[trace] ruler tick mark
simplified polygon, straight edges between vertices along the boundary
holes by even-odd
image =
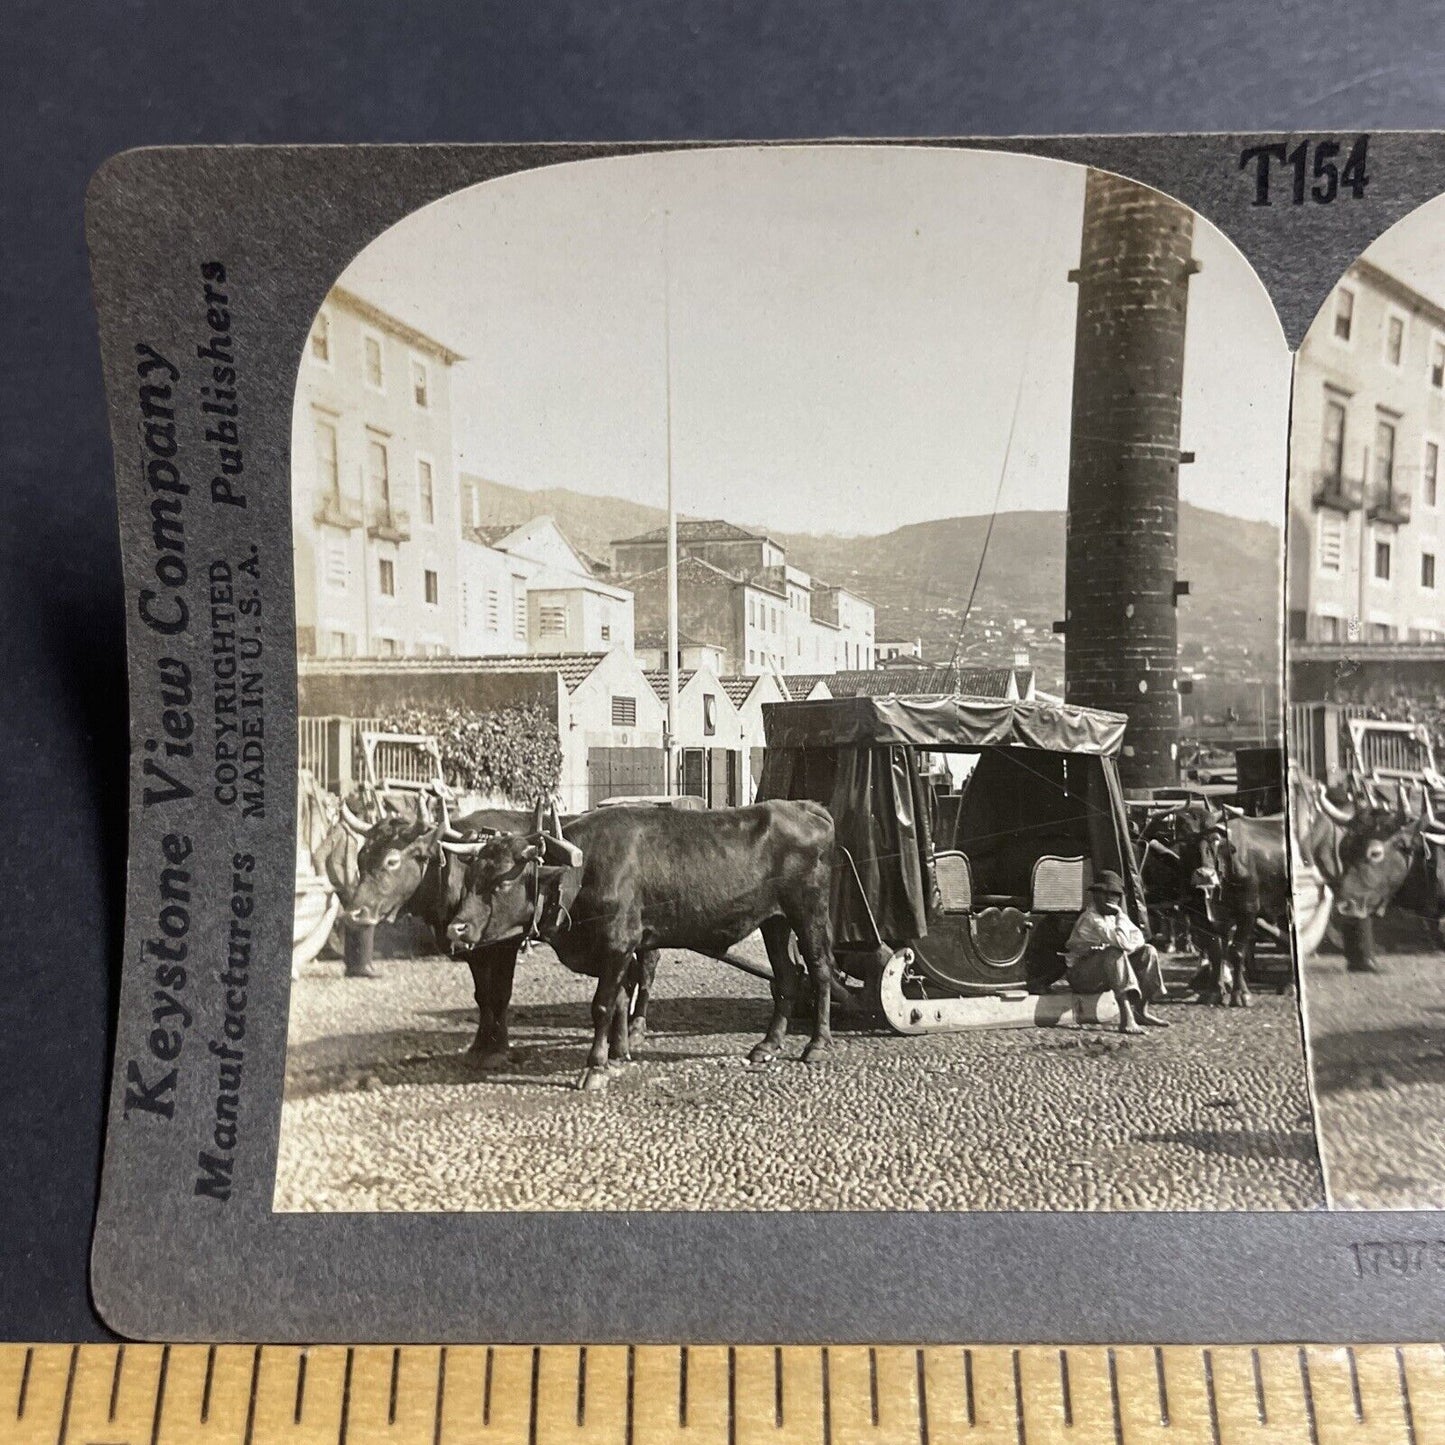
[[[541,1352],[539,1347],[534,1346],[532,1352],[532,1363],[530,1389],[529,1427],[528,1432],[529,1445],[536,1445],[538,1428],[539,1381]]]
[[[1403,1412],[1409,1445],[1416,1445],[1417,1438],[1409,1386],[1402,1349],[1397,1346],[1395,1352]]]
[[[1162,1349],[1156,1346],[1154,1352],[1156,1382],[1159,1400],[1159,1419],[1162,1426],[1168,1427],[1171,1423],[1164,1360]]]
[[[629,1344],[627,1351],[626,1411],[625,1430],[625,1445],[633,1445],[635,1384],[635,1347]]]
[[[918,1349],[916,1353],[916,1364],[920,1445],[929,1445],[929,1425],[926,1374],[926,1358],[923,1349]]]
[[[576,1424],[580,1427],[585,1423],[587,1367],[587,1346],[579,1346],[577,1364],[576,1419]]]
[[[1260,1357],[1257,1348],[1252,1348],[1250,1352],[1258,1422],[1263,1426],[1268,1425],[1268,1413],[1264,1390]]]
[[[1297,1352],[1303,1392],[1305,1401],[1311,1445],[1319,1445],[1318,1422],[1307,1353],[1302,1345]]]
[[[872,1425],[876,1428],[879,1422],[879,1405],[876,1349],[870,1346],[868,1351],[869,1367],[870,1407],[870,1416]]]
[[[305,1387],[308,1355],[304,1349],[299,1356],[293,1414],[293,1424],[299,1424],[302,1418],[304,1403]]]
[[[1358,1423],[1364,1423],[1364,1409],[1358,1373],[1356,1356],[1352,1347],[1347,1347],[1346,1351],[1351,1389],[1352,1405],[1355,1418]]]
[[[345,1445],[348,1436],[352,1375],[354,1355],[352,1347],[348,1347],[346,1351],[343,1385],[343,1390],[338,1445]]]
[[[1064,1424],[1071,1427],[1073,1423],[1073,1414],[1070,1385],[1069,1364],[1067,1352],[1061,1348],[1058,1352],[1061,1396],[1063,1412]]]
[[[262,1346],[254,1346],[245,1431],[243,1445],[252,1445],[256,1413],[259,1370]]]
[[[973,1427],[976,1422],[972,1351],[966,1347],[963,1352],[963,1361],[965,1392],[966,1411],[968,1426]]]
[[[483,1426],[490,1426],[492,1382],[493,1376],[493,1362],[494,1354],[493,1347],[488,1346],[486,1352],[482,1408]]]
[[[1018,1445],[1026,1445],[1026,1427],[1021,1376],[1021,1364],[1019,1351],[1015,1348],[1011,1353],[1015,1402],[1016,1430]]]
[[[163,1349],[160,1364],[154,1415],[150,1440],[150,1445],[157,1445],[159,1438],[169,1364],[170,1346],[166,1345]]]
[[[688,1346],[681,1346],[680,1360],[678,1406],[679,1418],[679,1423],[682,1427],[686,1427],[688,1422],[688,1377],[689,1355]]]
[[[781,1428],[784,1420],[783,1393],[783,1364],[781,1351],[780,1347],[774,1347],[774,1358],[775,1416],[775,1427]]]
[[[203,1424],[208,1423],[213,1382],[216,1347],[214,1344],[208,1347],[206,1369],[204,1380],[200,1419]]]
[[[728,1445],[736,1445],[736,1367],[735,1348],[730,1346],[727,1355],[727,1408],[728,1412],[727,1431]]]
[[[434,1424],[433,1445],[441,1445],[443,1421],[446,1368],[447,1360],[447,1346],[442,1346],[439,1352]]]
[[[388,1425],[394,1425],[396,1418],[400,1352],[400,1348],[394,1346],[392,1352],[388,1412]]]
[[[33,1347],[28,1347],[25,1353],[18,1393],[16,1412],[16,1420],[23,1419],[25,1411],[28,1385],[33,1358]]]
[[[828,1347],[824,1346],[821,1351],[821,1384],[824,1445],[831,1445],[832,1436],[830,1359]],[[873,1421],[877,1425],[876,1384],[875,1379],[875,1399]],[[870,1360],[874,1352],[870,1349]]]
[[[1117,1361],[1114,1349],[1110,1347],[1107,1352],[1108,1367],[1114,1432],[1117,1445],[1123,1445],[1124,1439],[1120,1394],[1118,1382]]]
[[[107,1422],[113,1422],[117,1412],[120,1381],[123,1368],[125,1352],[125,1347],[122,1343],[116,1349],[107,1415]]]
[[[61,1418],[56,1445],[63,1445],[67,1438],[74,1383],[79,1354],[79,1345],[72,1346],[63,1401]]]
[[[1207,1347],[1203,1352],[1203,1363],[1207,1400],[1208,1402],[1213,1445],[1221,1445],[1220,1426],[1213,1368],[1212,1353]]]

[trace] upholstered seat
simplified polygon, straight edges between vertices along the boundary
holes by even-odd
[[[943,913],[969,913],[973,907],[973,884],[971,867],[967,856],[960,851],[950,850],[934,854],[934,869]]]
[[[1032,870],[1031,893],[1031,908],[1035,912],[1079,913],[1084,908],[1086,891],[1093,875],[1092,861],[1083,857],[1066,857],[1046,855],[1036,860]]]

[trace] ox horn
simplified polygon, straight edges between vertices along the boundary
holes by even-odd
[[[1182,862],[1181,854],[1157,839],[1152,838],[1147,840],[1145,852],[1157,852],[1177,862]]]
[[[457,856],[475,856],[486,844],[486,839],[466,842],[458,841],[453,841],[444,837],[439,840],[441,848],[447,852]]]
[[[1321,812],[1333,822],[1341,826],[1348,826],[1354,822],[1356,817],[1356,809],[1352,804],[1347,808],[1340,808],[1331,801],[1325,789],[1321,785],[1316,800]]]
[[[1433,829],[1437,826],[1437,820],[1434,813],[1430,790],[1428,785],[1422,785],[1422,816],[1425,820],[1427,827]]]
[[[340,812],[343,823],[347,830],[360,837],[366,837],[370,830],[370,825],[358,817],[350,808],[343,797],[340,807]]]

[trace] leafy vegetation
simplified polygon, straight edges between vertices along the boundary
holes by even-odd
[[[384,718],[383,727],[388,731],[429,734],[438,740],[445,778],[458,790],[504,795],[524,805],[540,796],[549,799],[556,794],[561,768],[561,747],[555,720],[537,704],[521,704],[479,713],[453,707],[437,710],[406,709]]]

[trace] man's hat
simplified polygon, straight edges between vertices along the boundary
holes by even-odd
[[[1090,890],[1095,893],[1111,894],[1122,897],[1125,891],[1123,880],[1119,874],[1111,870],[1103,870],[1090,885]]]

